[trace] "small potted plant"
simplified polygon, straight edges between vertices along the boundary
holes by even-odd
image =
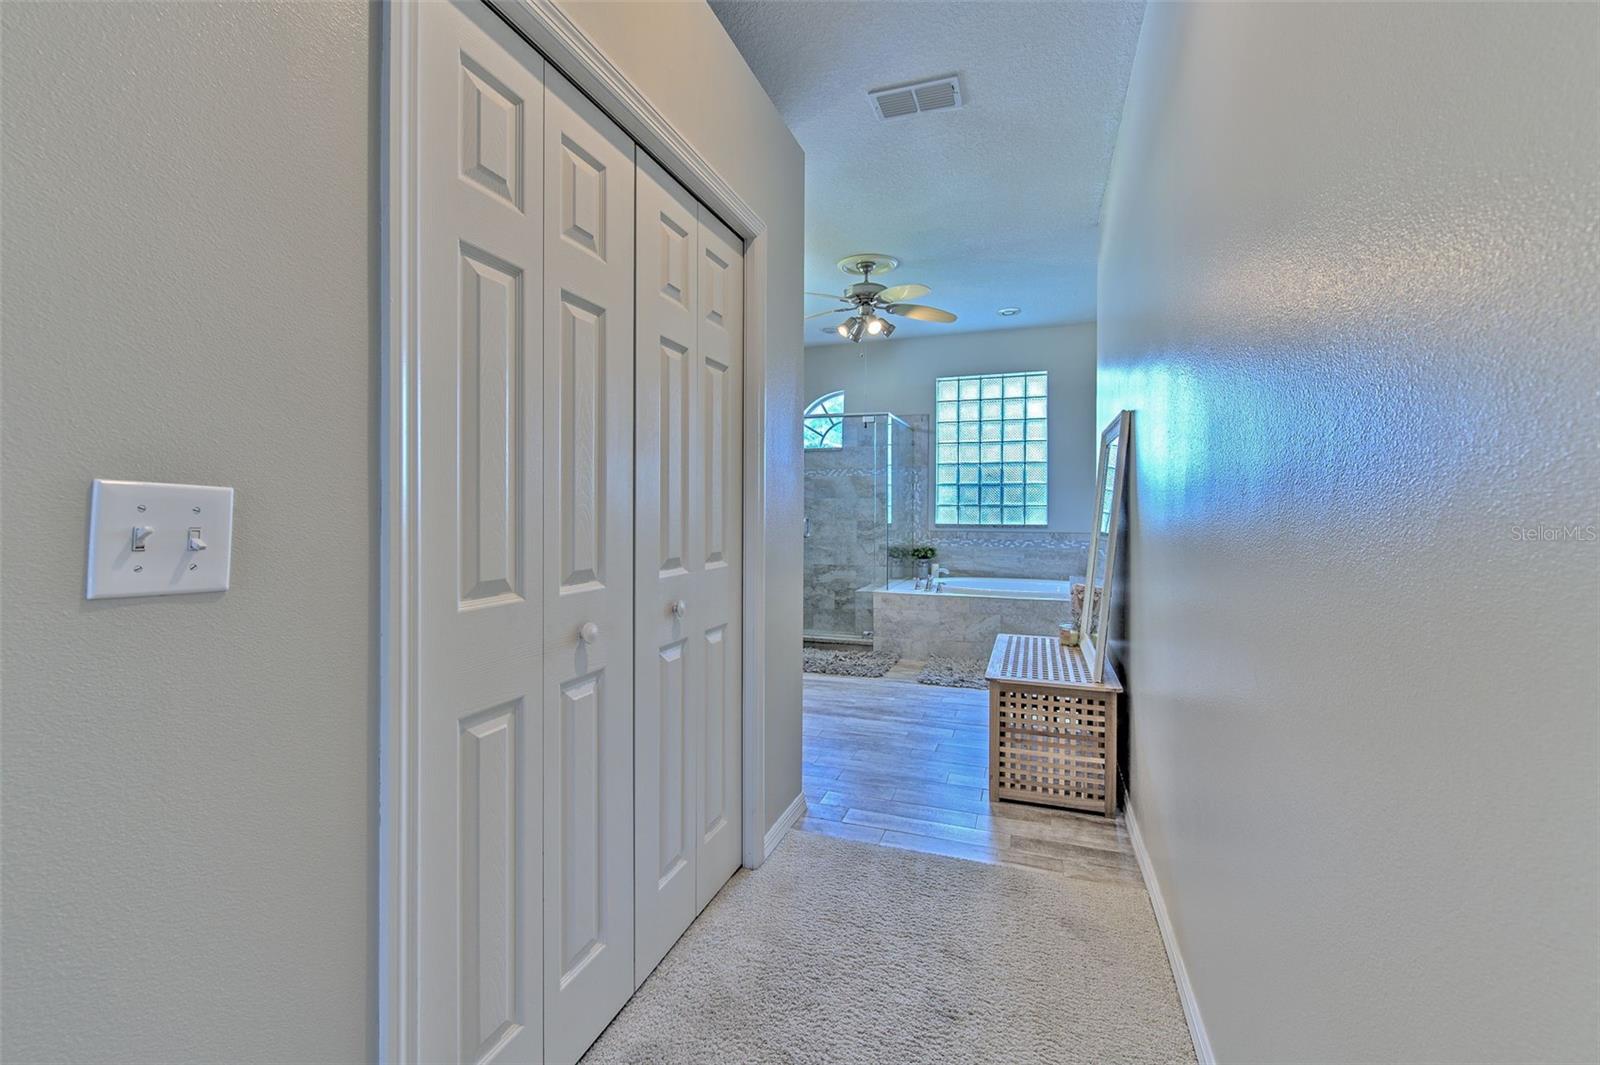
[[[919,579],[926,579],[931,578],[933,560],[937,554],[937,549],[931,544],[912,545],[909,549],[909,557],[915,561],[916,567],[916,574]]]

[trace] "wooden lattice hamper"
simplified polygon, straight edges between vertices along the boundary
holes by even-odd
[[[993,800],[1026,802],[1088,810],[1114,816],[1116,811],[1117,749],[1117,703],[1122,687],[1108,662],[1103,683],[1092,682],[1090,669],[1079,646],[1063,647],[1057,637],[1003,634],[997,636],[986,674],[990,696],[990,752],[989,785]]]

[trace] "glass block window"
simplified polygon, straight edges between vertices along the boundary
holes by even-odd
[[[935,524],[946,525],[1043,526],[1047,524],[1047,373],[1034,372],[937,378],[935,388]]]
[[[845,392],[837,391],[818,398],[805,409],[803,416],[803,440],[805,449],[838,449],[842,447],[843,424],[842,414],[845,408]]]

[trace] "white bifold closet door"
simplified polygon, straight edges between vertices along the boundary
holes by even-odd
[[[416,937],[413,972],[403,974],[413,1044],[401,1051],[418,1062],[535,1061],[544,1056],[542,792],[538,786],[547,698],[543,686],[545,469],[540,457],[544,414],[543,350],[544,170],[542,165],[545,64],[487,10],[419,5],[419,116],[418,382],[417,713],[414,758],[414,849]]]
[[[637,380],[635,825],[636,983],[641,983],[741,862],[740,588],[743,261],[741,243],[642,151],[638,156]]]
[[[415,835],[401,861],[415,887],[415,949],[403,981],[404,1057],[426,1062],[571,1062],[581,1055],[633,990],[633,545],[634,145],[481,4],[419,4],[418,186],[418,468],[416,734],[401,755],[415,788],[402,798],[415,817]]]
[[[545,1056],[548,1062],[575,1062],[634,991],[633,810],[633,621],[635,148],[631,140],[560,75],[547,69],[543,136],[544,188],[544,577],[543,784],[544,788]]]
[[[416,730],[399,754],[402,801],[414,827],[398,857],[415,943],[403,952],[400,1056],[421,1062],[575,1062],[739,864],[741,827],[740,632],[743,253],[739,241],[482,3],[419,5],[417,314],[417,538],[407,546],[417,570]]]

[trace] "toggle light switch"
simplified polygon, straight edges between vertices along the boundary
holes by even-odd
[[[223,591],[229,587],[230,577],[233,488],[223,487],[103,480],[94,480],[92,489],[86,588],[89,599],[167,595]]]

